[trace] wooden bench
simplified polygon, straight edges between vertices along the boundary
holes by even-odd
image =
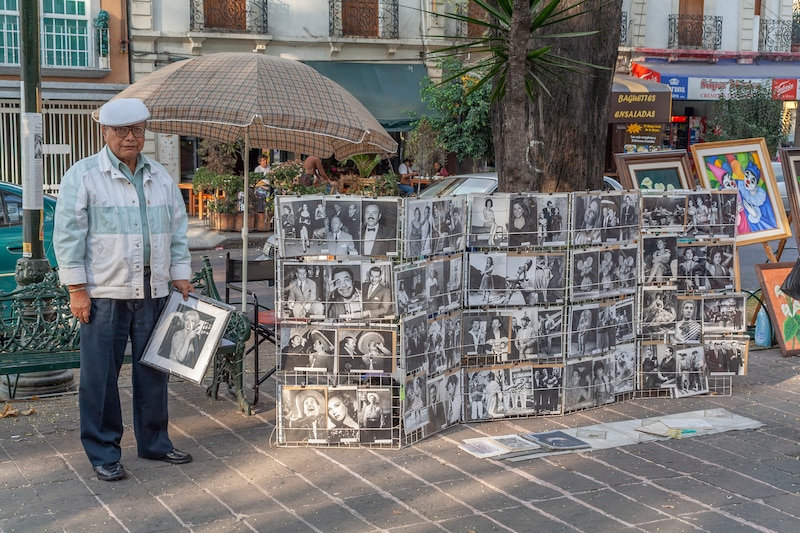
[[[69,308],[69,294],[65,286],[60,285],[56,273],[47,273],[43,281],[23,287],[7,293],[0,292],[0,375],[5,378],[10,397],[15,398],[19,375],[25,373],[80,368],[80,324],[72,315]],[[251,332],[249,320],[243,313],[234,311],[223,335],[223,340],[214,356],[212,384],[207,388],[208,397],[218,398],[219,383],[226,383],[231,393],[235,395],[242,411],[250,415],[250,405],[243,392],[243,362],[246,344]],[[219,295],[213,281],[213,273],[208,258],[204,256],[202,269],[195,274],[192,280],[195,286],[203,295],[219,300]],[[130,362],[130,358],[126,357],[125,362]]]

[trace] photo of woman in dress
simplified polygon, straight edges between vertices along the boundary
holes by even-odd
[[[533,241],[536,231],[536,226],[535,221],[530,212],[529,207],[524,198],[518,198],[511,202],[511,214],[508,227],[508,246],[511,248],[517,248],[523,246],[528,246],[535,243]]]
[[[733,263],[734,259],[733,250],[733,245],[708,248],[708,256],[712,259],[705,262],[710,288],[714,290],[733,288]]]
[[[650,237],[644,239],[643,248],[645,262],[646,284],[658,284],[673,280],[676,274],[674,264],[677,263],[677,241],[676,237]]]

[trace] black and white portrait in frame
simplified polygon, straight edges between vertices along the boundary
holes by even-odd
[[[598,254],[598,275],[597,283],[600,293],[604,297],[610,297],[620,294],[619,271],[619,256],[620,250],[616,245],[612,245],[600,250]]]
[[[508,227],[508,247],[511,249],[517,249],[525,247],[536,246],[540,244],[540,239],[544,238],[547,229],[543,227],[541,235],[537,229],[537,224],[538,216],[535,203],[530,195],[513,194],[510,199],[510,209]]]
[[[707,367],[710,374],[722,374],[745,375],[746,364],[750,339],[748,336],[737,336],[725,335],[716,336],[706,335],[704,338],[704,350]]]
[[[331,224],[331,218],[336,217],[339,222],[338,226],[343,233],[347,233],[351,238],[354,243],[358,243],[360,239],[361,213],[361,197],[353,196],[325,196],[325,208],[327,219],[327,227],[330,231],[336,224]],[[327,234],[322,236],[327,238]]]
[[[534,414],[535,410],[532,365],[523,365],[505,369],[505,381],[507,385],[504,389],[504,400],[506,408],[506,415],[509,416]]]
[[[702,298],[703,306],[702,314],[703,326],[703,332],[708,334],[731,333],[742,332],[746,329],[744,321],[746,296],[739,294],[729,294],[731,295],[706,296]]]
[[[326,308],[326,318],[338,321],[347,321],[360,320],[364,319],[362,293],[361,262],[343,262],[326,266],[326,294],[325,298]]]
[[[572,301],[581,301],[598,298],[599,294],[599,263],[600,249],[596,248],[591,248],[587,249],[574,249],[572,255]]]
[[[592,363],[592,372],[593,372],[591,392],[594,406],[601,406],[615,401],[616,390],[614,385],[615,361],[613,356],[595,358]]]
[[[709,288],[708,281],[707,258],[707,246],[705,242],[678,242],[678,251],[677,282],[678,290],[686,293],[703,291]]]
[[[405,433],[408,435],[416,431],[421,429],[429,423],[429,415],[427,407],[428,394],[427,389],[427,374],[423,372],[405,377],[405,395],[403,417]]]
[[[287,261],[280,263],[282,275],[279,276],[276,294],[278,319],[320,319],[325,317],[325,268],[321,263],[293,261]]]
[[[703,346],[694,346],[677,350],[678,367],[676,384],[672,395],[677,398],[709,393],[708,380],[708,373]]]
[[[598,304],[586,304],[571,306],[570,341],[567,357],[572,358],[584,357],[596,353],[598,349],[597,339],[598,315],[599,308]]]
[[[406,317],[401,322],[400,328],[403,344],[401,365],[407,375],[428,367],[426,342],[427,338],[427,313],[418,313],[418,314]]]
[[[356,387],[333,387],[328,389],[326,411],[327,415],[328,429],[327,441],[331,444],[353,444],[359,442],[360,429],[358,408],[359,404]]]
[[[362,317],[370,322],[393,319],[396,315],[395,296],[393,285],[393,278],[392,263],[388,261],[376,261],[374,262],[361,264],[361,279],[364,280],[361,287],[362,305]]]
[[[630,245],[623,245],[619,247],[617,257],[616,277],[619,294],[625,295],[634,294],[638,285],[638,247],[635,243]]]
[[[620,241],[629,241],[638,238],[639,234],[640,220],[639,214],[640,198],[639,193],[628,191],[624,191],[621,196],[619,216],[620,220]]]
[[[427,307],[428,313],[431,314],[438,312],[445,300],[444,293],[445,289],[444,272],[445,260],[442,257],[434,258],[425,263],[425,269],[426,273],[425,280]]]
[[[636,336],[636,332],[634,319],[635,313],[635,299],[631,296],[617,300],[610,303],[611,310],[611,318],[614,325],[614,334],[615,344],[620,344],[633,341]]]
[[[305,372],[322,374],[333,373],[336,366],[336,349],[337,345],[336,330],[320,328],[316,325],[297,324],[282,328],[281,341],[281,369],[290,372]]]
[[[703,334],[702,307],[702,298],[698,296],[678,296],[676,325],[674,335],[674,342],[678,344],[697,344],[701,343]]]
[[[397,256],[399,199],[393,197],[381,199],[377,198],[363,199],[362,204],[362,218],[360,251],[361,255],[375,257]]]
[[[167,326],[158,350],[158,356],[170,360],[194,370],[215,318],[192,307],[179,303],[174,311],[162,315],[159,322]]]
[[[443,292],[439,307],[440,311],[445,311],[458,308],[462,305],[463,297],[463,287],[462,283],[463,273],[463,254],[458,254],[444,258],[443,271]]]
[[[327,218],[323,196],[304,196],[292,201],[286,202],[293,206],[295,225],[294,233],[296,237],[291,243],[294,248],[287,248],[287,257],[320,254],[325,247],[325,238],[327,234]]]
[[[488,195],[472,194],[471,219],[469,234],[469,247],[487,246],[492,247],[507,247],[507,236],[506,229],[509,221],[510,199],[510,194],[504,193],[496,193]]]
[[[642,309],[641,328],[643,339],[664,339],[666,335],[674,332],[677,315],[677,289],[673,286],[663,286],[661,287],[646,287],[642,289]]]
[[[498,366],[486,369],[467,371],[466,375],[469,388],[466,411],[467,421],[478,421],[506,416],[506,407],[503,393],[505,384],[504,367]]]
[[[608,193],[603,196],[601,203],[601,220],[600,224],[601,228],[601,242],[613,244],[621,241],[622,237],[621,222],[621,207],[622,197],[616,193]]]
[[[404,255],[406,259],[420,259],[431,254],[432,246],[432,215],[431,200],[415,198],[410,198],[406,200],[406,211],[405,209],[406,220],[403,237],[404,243]]]
[[[413,290],[414,282],[414,268],[407,268],[400,270],[394,270],[395,279],[394,284],[397,289],[396,294],[396,303],[398,316],[403,317],[414,313],[422,309],[423,303],[418,299],[414,299],[415,295]]]
[[[423,435],[428,436],[433,434],[444,428],[447,424],[445,380],[444,374],[439,374],[435,376],[429,376],[426,386],[428,417],[428,422],[423,428]]]
[[[564,411],[567,412],[588,408],[593,406],[592,388],[593,377],[592,373],[593,367],[593,361],[589,359],[568,363],[565,368],[564,393]]]
[[[452,425],[461,421],[463,412],[463,402],[464,398],[461,380],[461,369],[445,373],[445,386],[446,396],[445,401],[447,426]]]
[[[598,244],[602,241],[601,226],[602,221],[601,216],[602,197],[599,193],[594,192],[592,193],[573,193],[573,217],[572,230],[573,236],[572,241],[574,245],[581,246],[594,244]]]
[[[644,276],[644,283],[648,285],[654,285],[672,282],[676,280],[677,276],[678,257],[677,250],[677,236],[647,235],[642,240],[642,245]]]
[[[537,314],[537,308],[531,307],[511,310],[511,326],[509,340],[509,349],[508,360],[512,361],[529,360],[538,359],[541,350],[541,346],[543,339],[540,333],[540,324]]]
[[[560,414],[562,411],[563,383],[563,366],[540,366],[536,365],[532,367],[533,373],[533,390],[534,410],[535,414]]]
[[[462,349],[464,356],[477,355],[484,355],[486,352],[486,341],[489,322],[489,317],[481,311],[471,310],[462,313],[462,322],[464,326],[462,329]],[[476,362],[467,360],[474,365]]]
[[[392,401],[390,389],[372,388],[365,389],[358,389],[358,411],[360,431],[360,442],[364,444],[392,444]]]
[[[361,359],[357,360],[349,372],[353,373],[370,374],[381,373],[385,374],[392,373],[395,369],[397,357],[396,346],[396,331],[389,329],[371,329],[365,328],[360,330],[356,340],[356,346]]]
[[[716,203],[712,205],[712,195],[709,190],[705,192],[689,192],[686,197],[686,223],[684,235],[689,238],[694,239],[710,238],[715,233],[715,229],[718,225],[719,211],[719,207]]]
[[[666,232],[681,233],[685,232],[686,214],[686,196],[681,194],[666,195],[666,194],[644,193],[641,196],[642,207],[641,208],[642,232],[646,233],[653,232],[662,233]]]
[[[489,253],[473,252],[468,254],[468,275],[467,302],[469,306],[476,307],[499,304],[505,296],[505,281],[507,254],[503,252],[495,252]]]
[[[724,241],[717,241],[710,243],[707,249],[707,256],[705,264],[709,288],[712,290],[731,290],[736,289],[735,285],[736,259],[734,242],[730,240]]]
[[[327,387],[305,387],[283,386],[281,390],[281,407],[278,421],[279,431],[279,442],[289,444],[298,443],[321,444],[327,442],[328,434],[327,409]]]
[[[538,246],[566,246],[569,221],[569,193],[553,193],[549,194],[533,193],[532,195],[537,217],[536,227]]]
[[[635,343],[628,343],[624,344],[618,344],[612,352],[614,359],[614,385],[616,394],[620,394],[633,392],[634,386],[636,367],[636,347]]]
[[[712,190],[712,208],[716,205],[719,212],[719,223],[714,229],[714,237],[719,238],[734,238],[736,233],[737,221],[738,199],[738,189],[728,189],[724,190]]]
[[[543,252],[536,254],[508,254],[506,268],[505,293],[501,301],[501,305],[540,305],[562,301],[564,297],[564,254]]]

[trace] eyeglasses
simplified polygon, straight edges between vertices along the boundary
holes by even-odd
[[[120,138],[124,138],[128,136],[129,132],[132,132],[135,138],[140,138],[144,137],[146,129],[145,127],[133,127],[126,126],[122,127],[113,127],[115,134]]]

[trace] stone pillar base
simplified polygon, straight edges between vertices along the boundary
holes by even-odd
[[[61,370],[38,372],[20,374],[16,389],[16,398],[28,398],[33,396],[37,396],[70,392],[77,390],[74,380],[74,372],[71,368],[66,370]],[[10,399],[11,394],[8,383],[7,378],[11,380],[11,385],[13,388],[16,375],[10,376],[0,376],[0,399]]]

